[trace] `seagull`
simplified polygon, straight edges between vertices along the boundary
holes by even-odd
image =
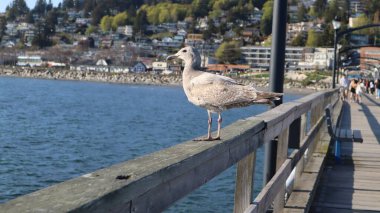
[[[168,56],[166,60],[170,60],[176,58],[184,60],[184,67],[182,75],[183,87],[185,93],[190,103],[206,109],[208,114],[208,136],[205,138],[195,140],[207,141],[220,140],[222,119],[221,113],[226,110],[233,108],[243,107],[255,104],[273,104],[273,100],[279,100],[283,94],[281,93],[265,92],[257,90],[251,86],[240,84],[231,78],[206,72],[200,70],[200,55],[196,49],[190,46],[188,46],[179,50],[176,54]],[[212,118],[212,113],[218,113],[218,124],[217,135],[214,139],[211,134]]]

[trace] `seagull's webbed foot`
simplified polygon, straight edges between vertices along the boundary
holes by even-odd
[[[214,138],[212,137],[208,137],[204,138],[197,138],[192,140],[195,141],[210,141],[221,140],[221,138],[219,137]]]

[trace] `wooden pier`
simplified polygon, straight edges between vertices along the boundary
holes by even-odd
[[[380,211],[380,126],[378,121],[380,117],[379,101],[372,98],[364,100],[364,104],[347,104],[339,100],[339,90],[335,89],[311,94],[295,101],[286,103],[259,115],[240,120],[224,128],[221,141],[205,142],[187,141],[163,150],[87,174],[20,197],[0,205],[0,212],[161,212],[186,195],[201,186],[233,165],[237,164],[234,213],[265,212],[270,208],[275,212],[350,212],[354,209]],[[361,130],[364,140],[362,144],[346,143],[342,145],[342,164],[336,164],[330,156],[332,140],[328,133],[324,108],[328,105],[332,105],[332,117],[335,122],[341,120],[340,124]],[[277,172],[257,196],[253,197],[254,180],[257,148],[266,143],[272,143],[278,140],[277,157]]]
[[[333,161],[328,161],[323,171],[316,195],[311,208],[311,212],[319,212],[323,213],[334,212],[356,212],[373,211],[380,212],[380,101],[373,96],[367,95],[363,98],[363,104],[345,102],[343,106],[343,111],[341,123],[342,127],[361,130],[364,142],[362,143],[341,143],[341,153],[342,159],[340,163]]]

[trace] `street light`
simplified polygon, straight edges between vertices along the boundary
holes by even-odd
[[[334,20],[332,22],[334,30],[334,51],[333,68],[333,72],[332,87],[335,88],[336,82],[335,77],[336,79],[336,64],[337,66],[336,59],[337,43],[337,34],[338,36],[337,32],[339,29],[341,25],[340,21]]]

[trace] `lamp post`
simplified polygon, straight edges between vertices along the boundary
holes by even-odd
[[[334,20],[332,22],[334,30],[334,51],[333,68],[333,73],[332,84],[332,88],[336,88],[336,64],[337,66],[336,59],[337,43],[337,37],[338,33],[337,32],[341,25],[340,21]]]

